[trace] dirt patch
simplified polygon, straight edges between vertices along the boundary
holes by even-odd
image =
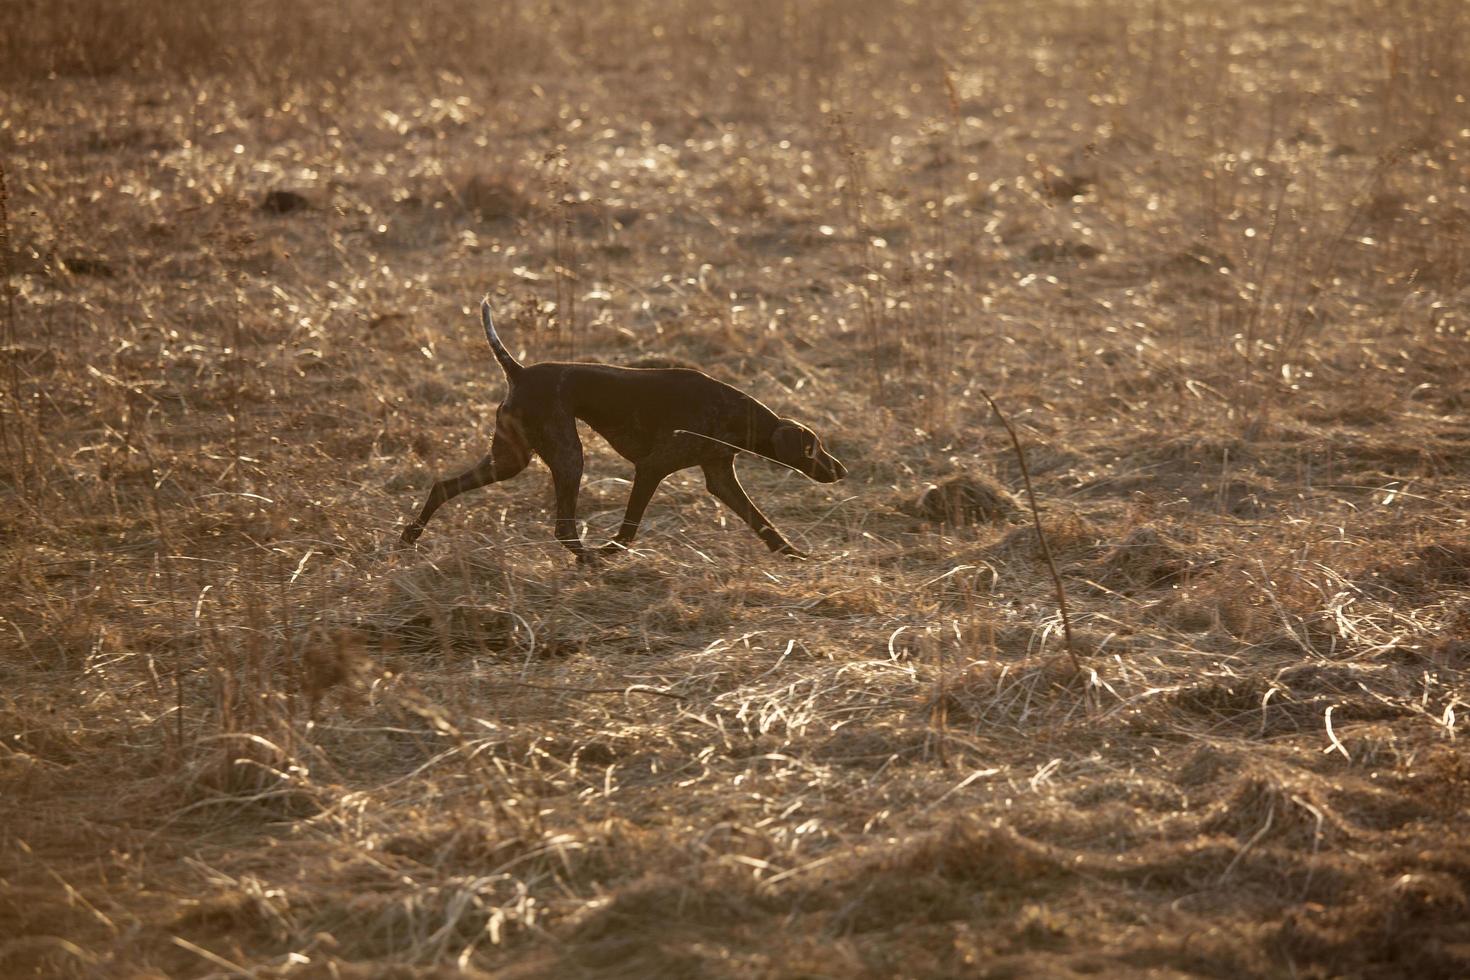
[[[1424,544],[1402,559],[1381,565],[1378,571],[1391,581],[1404,587],[1420,589],[1449,588],[1462,588],[1470,585],[1470,541],[1458,536],[1452,536],[1444,539]]]
[[[1100,562],[1104,580],[1142,589],[1155,588],[1175,581],[1201,563],[1198,557],[1160,528],[1148,525],[1142,525],[1131,530]]]
[[[957,526],[991,523],[1003,523],[1018,517],[1020,511],[1010,493],[996,481],[987,477],[972,475],[960,475],[927,487],[915,503],[904,508],[906,512],[938,524]]]

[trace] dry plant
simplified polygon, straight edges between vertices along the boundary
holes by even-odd
[[[1459,739],[1470,711],[1470,433],[1465,424],[1470,298],[1470,13],[1459,0],[1334,0],[1318,6],[1051,0],[1029,5],[815,0],[467,3],[19,0],[0,31],[0,461],[0,974],[7,976],[866,976],[1041,975],[1460,976],[1470,972],[1470,774]],[[470,306],[492,289],[529,356],[701,367],[814,424],[852,473],[831,487],[746,459],[741,477],[813,561],[773,562],[688,472],[661,487],[635,553],[591,571],[573,566],[547,532],[549,496],[523,480],[456,501],[419,551],[389,549],[429,477],[484,449],[502,388]],[[593,439],[581,513],[590,540],[617,528],[630,473]]]

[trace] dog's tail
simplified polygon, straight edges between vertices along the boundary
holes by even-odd
[[[508,379],[513,380],[523,371],[523,367],[502,343],[495,329],[488,296],[482,300],[480,309],[482,322],[487,339],[494,354],[501,365]]]

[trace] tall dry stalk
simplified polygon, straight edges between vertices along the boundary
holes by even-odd
[[[1026,458],[1015,429],[991,396],[983,389],[978,389],[1008,433],[1021,471],[1039,545],[1054,587],[1054,592],[1063,628],[1065,647],[1075,672],[1081,674],[1082,667],[1075,648],[1065,590],[1042,524]]]

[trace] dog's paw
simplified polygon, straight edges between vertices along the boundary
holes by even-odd
[[[788,544],[785,546],[776,550],[776,553],[791,560],[806,561],[811,557],[808,553]]]
[[[395,546],[395,550],[400,550],[412,548],[422,532],[422,529],[411,526],[405,528],[399,537]]]

